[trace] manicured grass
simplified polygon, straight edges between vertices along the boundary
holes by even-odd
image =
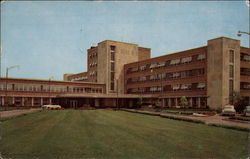
[[[20,158],[86,158],[233,158],[247,158],[249,145],[248,136],[248,132],[227,129],[181,121],[173,120],[156,116],[152,116],[121,111],[93,110],[63,110],[59,111],[43,111],[22,116],[7,120],[1,123],[1,131],[0,152],[3,157]]]

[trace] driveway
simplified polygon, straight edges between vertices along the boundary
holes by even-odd
[[[21,114],[33,112],[41,110],[40,108],[34,108],[32,109],[27,109],[17,110],[3,111],[0,112],[0,118],[13,116],[17,115],[21,115]]]

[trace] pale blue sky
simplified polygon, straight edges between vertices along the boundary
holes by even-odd
[[[85,1],[43,2],[32,1],[22,2],[13,1],[1,3],[1,44],[3,48],[2,59],[2,76],[5,76],[5,72],[6,66],[20,65],[21,70],[10,70],[10,77],[32,78],[47,79],[53,75],[55,79],[62,80],[64,73],[79,73],[87,70],[87,66],[86,51],[91,45],[95,45],[99,42],[108,39],[136,43],[142,46],[151,48],[153,57],[206,45],[208,39],[224,36],[234,38],[241,40],[241,45],[249,48],[249,36],[245,35],[241,37],[236,36],[238,30],[249,31],[249,9],[244,1],[207,1],[203,2],[191,1],[182,1],[178,2],[168,1],[162,1],[154,2],[150,1],[136,2],[130,2],[126,1],[120,2],[95,2]]]

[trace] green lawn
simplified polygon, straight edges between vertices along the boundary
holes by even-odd
[[[230,158],[235,159],[240,158],[247,159],[249,146],[248,133],[240,131],[221,128],[187,122],[168,119],[159,117],[120,111],[94,110],[63,110],[59,111],[45,111],[33,113],[5,121],[1,123],[1,129],[0,152],[3,157],[20,158],[86,158],[174,158]]]

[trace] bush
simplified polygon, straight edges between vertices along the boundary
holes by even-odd
[[[249,128],[240,127],[236,126],[232,126],[219,124],[210,123],[206,125],[211,126],[212,126],[224,128],[236,130],[249,132],[250,130]]]
[[[217,113],[221,113],[223,111],[221,110],[223,109],[219,108],[215,110]]]
[[[182,96],[180,100],[180,105],[183,107],[188,107],[188,101],[186,97],[184,96]]]
[[[161,114],[160,116],[166,118],[177,120],[185,121],[189,122],[198,123],[205,124],[205,121],[200,120],[196,119],[191,119],[183,117],[180,117],[170,116],[163,114],[165,115]]]

